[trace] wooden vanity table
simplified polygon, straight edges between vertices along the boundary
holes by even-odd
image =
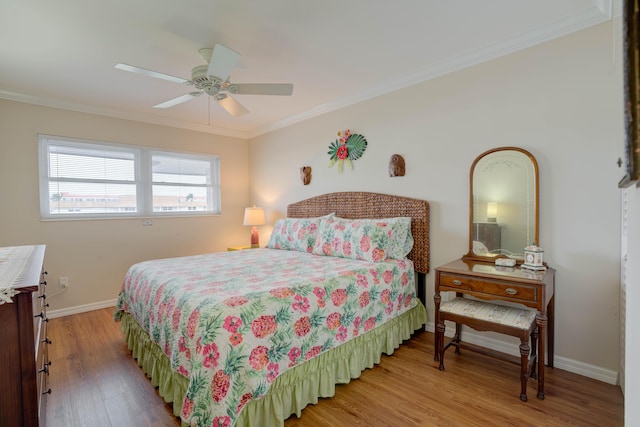
[[[523,250],[539,243],[539,185],[537,161],[531,153],[519,147],[498,147],[480,154],[473,162],[470,171],[469,216],[469,252],[460,259],[435,268],[435,321],[437,332],[442,340],[445,329],[442,319],[449,315],[446,309],[441,313],[442,292],[453,292],[459,297],[472,297],[497,304],[514,303],[536,310],[535,323],[538,329],[537,342],[537,358],[538,398],[544,399],[544,381],[545,351],[549,368],[554,366],[554,308],[555,270],[549,267],[545,270],[532,270],[539,266],[530,264],[531,269],[524,269],[520,266],[525,260]],[[478,224],[489,221],[488,207],[492,203],[498,203],[500,208],[496,215],[496,222],[500,224],[501,237],[498,249],[490,249],[490,253],[478,251],[474,241],[482,241],[486,247],[488,239]],[[454,340],[457,346],[509,359],[507,355],[488,349]],[[456,337],[460,338],[461,322],[478,325],[471,312],[467,315],[457,312]],[[500,323],[484,318],[480,330],[500,331]],[[513,267],[496,266],[495,262],[500,257],[518,264]],[[523,393],[526,401],[526,358],[521,358],[523,372]],[[436,339],[434,360],[438,360],[441,340]],[[542,262],[542,250],[540,250],[540,265]],[[534,319],[530,318],[530,327]]]
[[[545,351],[547,351],[548,366],[553,368],[554,348],[554,304],[555,270],[548,268],[544,271],[535,272],[523,269],[519,266],[513,267],[498,267],[491,263],[469,260],[458,259],[435,269],[435,293],[434,297],[436,318],[435,323],[439,322],[438,316],[441,299],[440,292],[454,292],[459,296],[471,296],[485,300],[495,300],[521,304],[527,307],[537,310],[536,322],[539,328],[538,355],[538,396],[544,396],[544,379]],[[439,347],[436,339],[434,360],[438,357]]]

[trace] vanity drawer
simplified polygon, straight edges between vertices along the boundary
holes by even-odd
[[[447,291],[459,289],[464,292],[476,294],[476,296],[499,297],[502,299],[507,299],[517,301],[538,302],[538,293],[535,286],[528,286],[525,284],[516,284],[512,282],[503,282],[496,280],[442,273],[440,276],[440,286],[450,288],[440,290]]]

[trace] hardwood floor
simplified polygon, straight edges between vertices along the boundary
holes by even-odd
[[[536,382],[530,379],[528,391],[529,402],[519,401],[519,366],[467,351],[458,357],[451,349],[447,354],[445,371],[441,373],[433,359],[433,333],[420,332],[389,356],[383,356],[381,364],[362,373],[361,378],[337,387],[335,396],[305,408],[300,419],[294,415],[285,422],[285,427],[314,426],[602,426],[623,426],[623,398],[620,388],[561,370],[546,368],[545,398],[542,402],[535,397]],[[113,309],[104,309],[86,313],[53,319],[49,323],[51,367],[50,384],[52,389],[47,408],[47,425],[51,427],[180,426],[179,420],[173,416],[170,405],[166,404],[131,357],[118,324],[112,320]]]

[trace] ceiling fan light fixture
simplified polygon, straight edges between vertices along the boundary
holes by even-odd
[[[235,117],[239,117],[250,112],[231,96],[225,93],[220,93],[213,97],[219,105],[223,108],[230,114]]]
[[[150,70],[125,64],[118,64],[114,67],[118,69],[152,77],[194,86],[199,91],[186,94],[153,106],[153,108],[168,108],[187,101],[204,93],[210,96],[231,115],[237,117],[250,112],[229,94],[248,95],[270,95],[291,96],[293,89],[293,84],[253,83],[230,83],[229,75],[240,59],[240,53],[217,43],[214,48],[202,48],[199,52],[208,64],[194,67],[191,71],[191,80],[184,79]]]

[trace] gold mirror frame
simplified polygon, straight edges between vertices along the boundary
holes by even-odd
[[[516,151],[526,156],[531,162],[531,166],[533,173],[532,182],[524,183],[525,186],[533,184],[534,194],[532,200],[533,206],[526,205],[526,228],[531,227],[529,221],[534,220],[532,240],[528,242],[520,249],[523,250],[526,245],[533,243],[539,245],[539,177],[537,161],[534,156],[526,150],[516,147],[499,147],[487,151],[479,155],[474,161],[471,166],[470,172],[469,215],[469,240],[468,253],[462,257],[464,260],[468,260],[490,262],[494,263],[496,258],[514,258],[518,264],[523,263],[523,258],[519,256],[512,256],[502,253],[495,253],[489,256],[481,255],[474,252],[474,221],[478,216],[478,212],[474,212],[474,208],[478,202],[474,199],[474,176],[478,163],[489,156],[496,153],[502,154],[506,151]],[[522,189],[526,192],[526,187]]]

